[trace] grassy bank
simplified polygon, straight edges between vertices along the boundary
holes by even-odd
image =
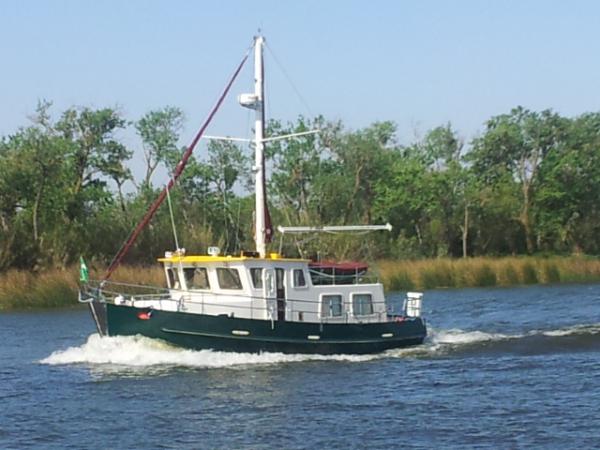
[[[387,290],[423,290],[427,289],[504,286],[569,282],[583,282],[600,281],[600,259],[588,257],[505,257],[501,258],[479,257],[463,259],[442,259],[391,261],[380,261],[377,265],[382,280]]]
[[[452,288],[506,286],[545,283],[600,281],[600,259],[587,257],[506,257],[498,258],[440,259],[396,261],[380,261],[375,265],[387,290],[420,290],[440,288]],[[78,266],[65,270],[50,270],[40,273],[12,270],[0,274],[0,310],[63,307],[77,305]],[[125,266],[119,268],[111,279],[125,282],[163,286],[164,282],[164,273],[159,265],[149,267]],[[90,278],[97,278],[103,274],[91,269]]]
[[[10,270],[0,274],[0,310],[10,310],[77,306],[77,288],[79,276],[79,266],[74,266],[66,270],[48,270],[41,273],[35,273],[17,270]],[[132,266],[123,266],[118,269],[112,277],[113,280],[140,284],[163,285],[164,281],[164,273],[159,266],[148,267]],[[102,274],[91,269],[90,278],[94,279],[101,278]]]

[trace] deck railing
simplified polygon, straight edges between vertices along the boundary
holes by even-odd
[[[378,277],[358,270],[351,274],[345,273],[336,273],[335,269],[330,270],[332,273],[325,273],[323,269],[309,269],[309,272],[311,279],[313,285],[344,285],[367,284],[374,284],[379,282]]]
[[[278,302],[283,301],[285,306],[285,316],[287,321],[299,321],[314,322],[311,317],[322,323],[345,323],[361,321],[368,322],[381,322],[393,320],[406,316],[406,302],[402,305],[395,305],[386,301],[371,301],[373,313],[361,315],[356,315],[351,310],[352,302],[347,299],[343,302],[340,316],[322,315],[322,303],[317,299],[302,299],[269,297],[227,293],[178,290],[151,286],[108,281],[102,282],[92,280],[81,287],[80,299],[84,301],[93,299],[103,302],[119,304],[138,305],[158,303],[160,309],[172,309],[184,312],[194,305],[200,306],[200,313],[213,309],[222,309],[225,316],[236,317],[277,321],[277,312]],[[237,299],[248,304],[235,303]],[[268,306],[256,305],[257,301]]]

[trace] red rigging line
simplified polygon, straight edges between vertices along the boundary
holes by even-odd
[[[139,234],[152,218],[166,197],[168,192],[172,187],[180,176],[184,169],[195,147],[221,105],[242,68],[248,58],[250,50],[248,51],[238,66],[215,105],[190,145],[186,150],[176,167],[172,177],[167,185],[150,207],[143,218],[138,224],[112,260],[103,279],[104,281],[108,280],[123,258],[136,240]]]

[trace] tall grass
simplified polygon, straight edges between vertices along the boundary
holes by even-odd
[[[10,270],[0,274],[0,311],[9,310],[78,306],[77,293],[79,274],[79,266],[74,266],[65,270],[53,269],[39,273],[17,270]],[[163,269],[159,265],[150,267],[140,266],[120,266],[110,279],[135,284],[143,284],[163,286],[165,282]],[[100,278],[104,273],[91,268],[90,278]]]
[[[0,310],[13,309],[25,309],[43,307],[52,307],[72,305],[77,304],[77,272],[53,270],[42,273],[35,273],[17,270],[11,270],[0,275]]]
[[[482,257],[463,259],[433,259],[425,260],[379,261],[376,268],[387,290],[411,290],[421,289],[505,286],[538,283],[579,282],[600,281],[600,259],[588,257],[515,257],[493,258]],[[77,305],[77,288],[79,272],[78,267],[74,266],[66,270],[49,270],[41,273],[13,270],[0,274],[0,310],[61,307]],[[152,266],[121,266],[112,276],[112,280],[135,284],[165,286],[164,272],[158,264]],[[90,278],[100,278],[104,273],[91,267]]]
[[[420,289],[507,286],[541,283],[578,282],[600,281],[600,258],[574,256],[572,257],[508,257],[498,258],[482,257],[462,259],[438,259],[391,261],[392,260],[379,261],[376,265],[384,285],[390,290],[403,290]]]

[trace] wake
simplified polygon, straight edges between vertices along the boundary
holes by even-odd
[[[509,334],[493,333],[476,330],[467,331],[459,329],[430,329],[428,337],[423,345],[400,349],[396,349],[372,355],[317,355],[270,353],[235,353],[206,350],[191,350],[175,347],[161,341],[139,336],[108,337],[102,338],[97,334],[90,335],[84,344],[62,350],[58,350],[38,362],[49,365],[83,365],[112,370],[155,368],[167,369],[177,367],[215,369],[222,368],[241,369],[251,366],[271,365],[317,361],[333,361],[357,363],[388,358],[429,358],[477,354],[511,353],[522,354],[539,354],[563,351],[581,351],[600,348],[600,323],[596,324],[583,324],[552,330],[535,330],[520,334]]]
[[[478,331],[464,331],[459,329],[441,330],[433,330],[427,345],[428,349],[434,356],[476,354],[484,355],[503,354],[534,355],[554,353],[577,352],[593,350],[595,351],[600,348],[600,323],[592,324],[579,324],[551,330],[533,330],[522,333],[511,334],[493,333]]]
[[[54,365],[79,364],[126,366],[131,367],[169,366],[173,367],[212,368],[241,367],[251,365],[264,365],[310,361],[332,360],[337,361],[365,361],[374,359],[377,355],[316,355],[269,353],[243,353],[223,352],[208,350],[191,350],[175,347],[161,341],[139,336],[101,337],[97,334],[92,334],[83,345],[53,352],[46,358],[42,359],[39,363]]]

